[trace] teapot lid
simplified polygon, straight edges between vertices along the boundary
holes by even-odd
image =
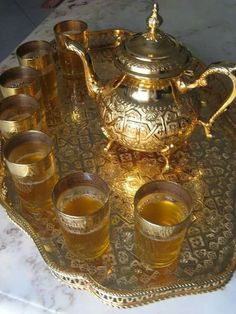
[[[149,79],[165,79],[174,77],[180,75],[191,58],[191,53],[183,45],[170,35],[163,32],[159,28],[162,22],[162,18],[158,13],[158,7],[155,3],[153,9],[151,16],[147,20],[148,31],[144,33],[138,33],[130,36],[121,44],[117,51],[116,62],[117,67],[122,71],[134,76]]]

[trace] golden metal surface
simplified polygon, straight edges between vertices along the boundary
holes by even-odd
[[[225,112],[234,100],[236,96],[236,76],[232,73],[236,71],[236,65],[234,64],[227,64],[223,62],[220,63],[214,64],[213,64],[208,67],[200,76],[194,83],[186,84],[182,81],[177,81],[178,87],[181,92],[185,92],[189,90],[193,89],[197,87],[203,87],[207,86],[207,77],[210,75],[218,74],[222,74],[226,76],[231,79],[232,85],[232,90],[229,96],[228,97],[221,106],[211,117],[207,123],[204,122],[200,120],[199,119],[198,124],[202,125],[204,129],[207,138],[212,138],[212,133],[211,135],[213,125],[217,119],[224,112]]]
[[[139,79],[152,80],[168,79],[180,75],[187,66],[189,61],[191,58],[191,53],[183,45],[170,35],[160,30],[159,27],[162,23],[162,19],[158,13],[156,4],[155,4],[151,15],[147,20],[147,32],[134,34],[128,37],[121,45],[117,52],[116,64],[119,69],[123,72]]]
[[[236,95],[235,83],[236,79],[233,73],[236,69],[236,65],[223,63],[210,65],[207,70],[197,73],[195,66],[195,61],[190,52],[180,43],[171,36],[158,29],[160,20],[155,4],[152,14],[148,20],[148,32],[128,35],[117,50],[115,63],[120,72],[109,81],[105,83],[99,79],[94,69],[88,49],[77,43],[70,40],[66,42],[67,48],[76,53],[83,63],[86,83],[90,96],[96,99],[99,107],[104,135],[110,140],[109,147],[116,142],[130,149],[142,152],[158,152],[167,160],[162,172],[170,170],[170,158],[174,151],[182,146],[190,137],[198,124],[203,125],[207,138],[211,137],[211,129],[217,117],[229,107]],[[223,74],[229,78],[233,84],[233,88],[229,96],[207,123],[199,119],[199,90],[192,90],[198,87],[205,87],[209,76],[217,73]],[[191,77],[192,81],[188,83],[184,82]]]
[[[157,4],[155,2],[151,16],[148,18],[147,23],[149,29],[149,33],[147,34],[147,38],[151,40],[158,40],[158,35],[156,31],[158,28],[162,23],[162,19],[159,15],[158,13],[158,9],[159,9]]]
[[[108,154],[103,151],[108,142],[101,131],[98,107],[88,95],[83,81],[63,81],[60,75],[59,80],[59,97],[47,104],[47,120],[49,124],[50,133],[54,138],[58,166],[61,176],[74,171],[86,171],[98,174],[110,185],[113,191],[110,199],[111,213],[111,238],[110,247],[102,257],[89,263],[81,262],[73,257],[66,249],[60,229],[55,221],[49,221],[40,215],[32,217],[20,210],[11,181],[8,176],[2,178],[1,195],[1,202],[11,220],[26,232],[33,240],[43,258],[54,275],[64,283],[72,287],[87,290],[106,303],[118,307],[130,307],[161,300],[166,298],[211,291],[223,286],[229,281],[236,266],[236,250],[235,246],[236,230],[234,195],[236,183],[235,128],[229,123],[227,115],[223,114],[224,123],[214,125],[214,136],[210,141],[206,140],[201,128],[197,128],[187,145],[176,151],[172,156],[173,171],[164,175],[160,173],[165,161],[157,154],[137,152],[115,144],[111,148]],[[133,250],[133,197],[138,188],[147,181],[164,179],[178,182],[191,191],[194,198],[196,219],[188,231],[177,267],[157,271],[140,262]],[[89,33],[89,39],[92,44],[91,55],[97,73],[104,81],[119,74],[114,65],[114,47],[120,43],[126,31],[108,31]],[[217,77],[211,77],[208,86],[199,90],[199,100],[196,105],[202,105],[202,113],[207,118],[223,100],[228,92],[228,85]],[[192,67],[195,73],[202,74],[204,66],[195,58]]]

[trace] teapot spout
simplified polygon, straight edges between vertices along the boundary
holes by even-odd
[[[89,54],[85,48],[80,44],[77,41],[76,43],[68,39],[65,42],[66,48],[76,53],[81,59],[83,64],[85,75],[85,79],[88,91],[89,96],[93,98],[96,98],[100,93],[102,89],[102,87],[94,70],[91,58]]]

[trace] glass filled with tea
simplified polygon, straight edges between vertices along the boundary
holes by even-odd
[[[16,135],[12,137],[5,143],[3,151],[5,161],[8,169],[14,182],[17,193],[19,197],[22,208],[33,214],[38,213],[44,213],[52,211],[52,201],[51,196],[53,188],[58,178],[52,140],[48,135],[40,131],[31,130]]]
[[[16,134],[29,130],[41,130],[43,126],[42,125],[42,120],[41,116],[40,105],[36,99],[28,95],[22,94],[14,95],[5,98],[0,101],[0,126],[1,136],[6,140]]]
[[[140,259],[154,268],[160,268],[169,266],[178,259],[185,236],[188,227],[192,221],[192,199],[188,192],[180,185],[176,183],[168,181],[153,181],[143,185],[136,193],[134,198],[135,234],[135,245],[137,254],[140,258]]]
[[[101,178],[94,174],[77,172],[68,175],[58,181],[53,191],[53,198],[54,206],[59,222],[61,226],[66,245],[71,252],[80,259],[92,259],[98,257],[105,251],[109,244],[109,223],[110,219],[109,200],[109,195],[110,191],[108,185]]]
[[[14,95],[23,94],[29,95],[35,98],[40,104],[40,108],[42,117],[43,129],[47,128],[45,108],[46,102],[43,96],[41,83],[42,81],[40,72],[36,69],[24,66],[18,66],[16,67],[10,68],[3,72],[0,76],[0,90],[4,98]]]
[[[33,41],[25,42],[18,47],[16,51],[16,55],[20,64],[20,65],[36,69],[41,73],[42,85],[42,91],[45,97],[49,99],[56,94],[57,82],[56,67],[53,56],[53,49],[50,43],[46,41],[40,40],[35,40]]]

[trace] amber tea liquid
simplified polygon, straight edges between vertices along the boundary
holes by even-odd
[[[53,188],[58,178],[56,172],[54,163],[46,170],[41,172],[40,174],[32,176],[28,174],[23,178],[13,177],[18,196],[19,196],[22,207],[28,211],[34,213],[40,211],[52,210],[52,201],[51,196]],[[41,160],[45,157],[47,151],[47,147],[41,143],[30,143],[32,144],[23,144],[17,148],[17,152],[13,152],[12,157],[10,154],[9,160],[13,161],[19,164],[28,164],[35,163]],[[31,153],[30,150],[29,145],[31,146]]]
[[[34,61],[35,59],[39,59],[45,57],[49,54],[49,51],[45,49],[37,49],[36,51],[32,51],[27,53],[23,55],[22,59],[29,59],[33,60],[30,62],[30,60],[28,66],[32,67],[40,71],[42,76],[42,86],[44,94],[46,93],[47,96],[51,96],[57,85],[57,81],[56,70],[55,64],[53,62],[47,65],[48,66],[43,66],[37,67],[35,66]]]
[[[104,204],[105,200],[105,196],[97,189],[93,187],[85,187],[81,186],[79,187],[75,187],[63,193],[58,200],[57,206],[65,215],[82,218],[77,227],[72,223],[76,220],[71,221],[73,228],[70,228],[70,222],[67,227],[63,226],[62,225],[64,238],[69,249],[72,253],[82,259],[84,258],[89,259],[97,257],[103,253],[107,247],[109,242],[109,215],[99,218],[99,212],[97,219],[92,218]]]
[[[136,245],[137,251],[147,263],[155,267],[165,267],[173,263],[178,258],[183,240],[186,232],[186,227],[176,234],[171,236],[158,236],[157,232],[152,232],[151,226],[161,226],[159,227],[172,226],[181,223],[186,217],[188,210],[185,204],[173,196],[173,197],[164,193],[154,193],[143,198],[138,206],[139,213],[142,219],[150,224],[150,228],[147,233],[142,227],[142,224],[136,222]]]

